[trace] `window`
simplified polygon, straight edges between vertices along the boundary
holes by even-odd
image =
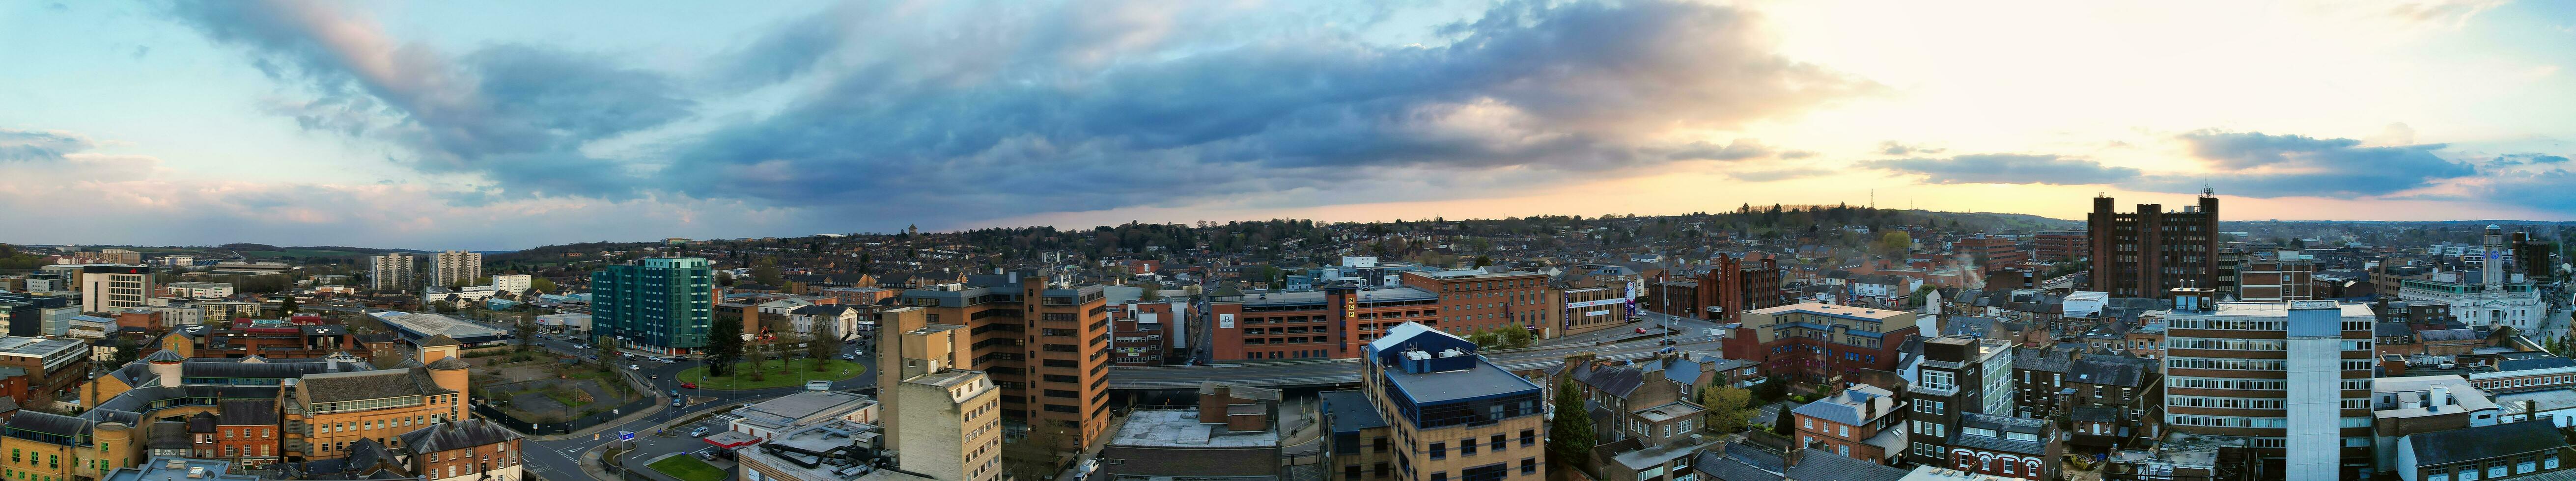
[[[1506,436],[1502,434],[1495,434],[1490,436],[1489,448],[1492,450],[1499,451],[1505,449],[1505,444]]]
[[[1837,430],[1837,436],[1843,437],[1847,438],[1850,437],[1849,426],[1840,426],[1836,426]]]
[[[1525,458],[1520,461],[1520,473],[1526,475],[1531,474],[1535,474],[1537,467],[1535,458]]]
[[[1473,456],[1477,454],[1478,443],[1472,438],[1460,440],[1458,446],[1462,456]]]
[[[1361,475],[1361,467],[1357,465],[1351,465],[1349,466],[1345,466],[1344,473],[1344,479],[1358,479]]]
[[[1445,459],[1446,455],[1446,443],[1442,442],[1435,442],[1429,444],[1428,450],[1430,459]]]
[[[1536,441],[1536,437],[1534,435],[1534,430],[1521,430],[1519,439],[1521,446],[1525,447],[1534,445]]]
[[[1800,419],[1802,424],[1802,428],[1807,429],[1814,429],[1814,423],[1812,418],[1802,418]]]

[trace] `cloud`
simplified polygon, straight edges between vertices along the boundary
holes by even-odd
[[[409,157],[400,159],[417,170],[434,173],[478,173],[504,186],[505,193],[523,195],[565,194],[630,199],[636,187],[618,161],[586,157],[577,150],[587,143],[669,123],[687,116],[696,102],[680,95],[666,75],[646,70],[620,67],[601,57],[514,44],[494,45],[457,58],[394,39],[374,20],[341,9],[342,3],[274,0],[262,2],[186,1],[172,3],[166,14],[218,43],[242,47],[253,53],[253,64],[272,77],[311,89],[317,98],[303,103],[283,102],[272,108],[293,116],[304,128],[379,138],[407,148]],[[568,183],[520,173],[581,172],[595,180]]]
[[[2538,165],[2555,164],[2568,162],[2569,158],[2562,156],[2537,153],[2518,153],[2501,155],[2487,161],[2486,165],[2492,167],[2505,167],[2525,165]]]
[[[1733,178],[1749,182],[1766,182],[1820,176],[1831,174],[1832,171],[1820,168],[1807,167],[1783,168],[1782,169],[1758,171],[1736,171],[1728,172],[1727,175]]]
[[[60,160],[67,154],[92,149],[96,144],[84,137],[64,132],[24,130],[0,128],[0,162],[30,162]]]
[[[2365,146],[2357,139],[2203,130],[2183,134],[2177,137],[2193,155],[2209,162],[2210,173],[2182,173],[2153,176],[2144,187],[2169,192],[2191,192],[2205,185],[2235,195],[2259,197],[2310,196],[2378,196],[2432,186],[2440,181],[2477,175],[2477,170],[2468,163],[2449,160],[2433,154],[2447,144],[2426,144],[2391,146]]]
[[[1924,149],[1904,144],[1894,141],[1885,141],[1880,144],[1879,149],[1881,153],[1888,155],[1929,154],[1936,154],[1946,152],[1945,148]]]
[[[1906,175],[1923,175],[1927,184],[2034,184],[2069,185],[2119,183],[2133,180],[2141,176],[2141,171],[2133,168],[2104,166],[2097,161],[2048,155],[1995,153],[1959,155],[1947,158],[1914,158],[1862,161],[1859,166],[1887,170]]]
[[[1298,31],[1213,45],[1064,22],[1092,22],[1079,10],[990,18],[992,37],[950,42],[923,41],[919,27],[883,31],[885,42],[914,50],[901,57],[799,48],[753,73],[818,76],[828,84],[776,115],[719,129],[679,151],[663,177],[696,180],[675,187],[701,197],[745,197],[782,205],[851,205],[981,216],[1183,203],[1304,188],[1355,200],[1383,193],[1358,189],[1356,180],[1403,173],[1441,177],[1508,171],[1494,180],[1540,182],[1571,172],[1610,176],[1680,159],[1733,159],[1769,150],[1757,143],[1673,144],[1659,139],[1680,128],[1724,131],[1758,120],[1792,117],[1825,103],[1877,90],[1873,84],[1778,56],[1760,32],[1759,17],[1733,8],[1675,1],[1551,4],[1509,3],[1440,30],[1446,44],[1381,46],[1339,31]],[[794,37],[857,49],[816,32],[760,39],[755,46]],[[1151,26],[1166,22],[1140,19],[1120,22]]]
[[[1674,160],[1716,160],[1727,161],[1774,156],[1778,151],[1748,139],[1736,139],[1722,146],[1706,141],[1694,142],[1667,156]]]

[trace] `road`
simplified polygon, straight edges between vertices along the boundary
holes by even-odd
[[[653,436],[653,428],[664,423],[707,412],[804,391],[802,386],[736,391],[681,389],[675,377],[678,373],[701,364],[693,359],[667,363],[642,360],[640,356],[637,360],[624,362],[650,372],[658,401],[668,404],[669,394],[677,390],[692,399],[686,407],[666,407],[653,415],[627,420],[609,429],[599,431],[596,440],[588,436],[552,441],[529,439],[522,441],[525,465],[542,477],[557,480],[583,480],[592,478],[582,471],[579,459],[584,452],[616,440],[620,431],[637,432],[637,448],[624,457],[629,461],[640,461],[668,453],[692,451],[710,446],[678,427],[670,437]],[[870,370],[856,377],[834,382],[833,390],[848,390],[874,387],[873,357],[857,355],[858,362]],[[564,354],[588,357],[594,350],[573,348],[575,342],[567,339],[541,337],[536,343],[542,348]],[[859,350],[856,345],[845,345],[842,353],[856,355]],[[700,422],[716,427],[710,431],[722,431],[720,423]]]
[[[1321,387],[1359,383],[1359,359],[1339,359],[1304,362],[1176,366],[1114,367],[1110,371],[1109,388],[1115,390],[1171,390],[1196,388],[1203,380],[1267,388],[1298,387]],[[1593,351],[1605,358],[1629,358],[1646,356],[1659,349],[1661,337],[1607,345],[1565,344],[1483,352],[1489,360],[1508,370],[1532,369],[1562,362],[1566,356],[1585,351]],[[1705,321],[1679,319],[1668,321],[1679,327],[1668,337],[1686,349],[1716,349],[1719,341],[1707,329],[1715,326]],[[1622,330],[1629,335],[1638,335],[1632,330]]]

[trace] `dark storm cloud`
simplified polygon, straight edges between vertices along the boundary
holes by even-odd
[[[2213,173],[2154,176],[2143,188],[2169,192],[2193,192],[2205,185],[2229,194],[2256,197],[2317,196],[2380,196],[2434,185],[2441,181],[2477,175],[2477,170],[2468,163],[2445,159],[2434,154],[2447,144],[2364,147],[2357,139],[2203,130],[2178,136],[2194,155],[2210,162]]]
[[[253,53],[253,64],[272,77],[310,87],[319,97],[307,103],[280,108],[306,128],[355,135],[376,135],[411,149],[407,164],[424,171],[483,173],[515,194],[566,194],[616,198],[630,197],[638,183],[617,161],[590,158],[576,152],[585,143],[656,126],[687,116],[696,103],[679,95],[666,74],[617,66],[601,57],[520,45],[496,45],[453,59],[422,46],[402,44],[367,19],[346,14],[334,3],[285,1],[252,2],[184,1],[170,4],[167,14],[219,43],[242,47]],[[577,173],[585,179],[548,178],[539,174]]]
[[[1202,7],[1140,2],[938,5],[977,15],[887,11],[887,4],[853,3],[780,24],[722,59],[708,82],[729,88],[811,78],[816,86],[771,115],[733,121],[671,144],[666,159],[596,159],[578,153],[581,145],[689,118],[697,104],[668,76],[581,54],[503,44],[453,58],[388,38],[374,24],[324,3],[181,2],[169,13],[220,43],[245,47],[271,76],[309,83],[321,97],[289,111],[310,128],[393,139],[414,151],[408,163],[427,172],[481,172],[501,185],[456,199],[551,195],[621,198],[646,190],[861,215],[939,213],[973,218],[1186,203],[1239,196],[1307,192],[1319,205],[1484,190],[1497,184],[1438,183],[1397,193],[1349,191],[1383,185],[1368,178],[1397,175],[1521,185],[1579,175],[1635,175],[1638,168],[1679,160],[1750,158],[1774,151],[1751,141],[1721,146],[1663,141],[1672,130],[1727,131],[1753,121],[1791,117],[1831,101],[1878,91],[1878,85],[1778,56],[1749,11],[1677,0],[1626,2],[1509,2],[1435,31],[1439,41],[1397,46],[1365,41],[1346,31],[1304,28],[1232,37],[1190,29],[1212,24],[1168,12]]]
[[[2096,161],[2048,155],[2010,154],[1967,154],[1944,158],[1913,158],[1863,161],[1859,165],[1903,174],[1924,176],[1924,184],[2034,184],[2067,185],[2117,183],[2133,180],[2141,176],[2141,171],[2133,168],[2105,166]]]

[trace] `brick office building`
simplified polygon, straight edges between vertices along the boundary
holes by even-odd
[[[1412,271],[1403,273],[1401,280],[1405,285],[1439,295],[1440,311],[1431,325],[1452,333],[1466,333],[1482,330],[1498,330],[1516,325],[1532,330],[1554,320],[1551,315],[1555,310],[1546,305],[1547,275],[1524,271],[1490,272],[1479,270],[1455,270],[1451,271]]]
[[[1756,363],[1765,376],[1785,376],[1792,382],[1831,386],[1832,381],[1864,370],[1894,370],[1897,366],[1899,348],[1905,339],[1920,332],[1916,313],[1910,311],[1866,308],[1818,303],[1803,303],[1748,311],[1736,332],[1724,340],[1724,350],[1729,357]]]
[[[1026,421],[1033,429],[1058,430],[1069,447],[1091,444],[1107,427],[1106,380],[1112,324],[1102,286],[1063,287],[1050,285],[1042,275],[1014,274],[974,275],[953,288],[910,289],[897,297],[899,305],[918,307],[925,323],[963,326],[970,331],[969,364],[961,369],[985,371],[1002,390],[1000,398],[1005,417]]]
[[[2189,206],[2179,212],[2166,212],[2160,204],[2137,204],[2135,213],[2116,212],[2111,197],[2096,197],[2088,222],[2092,266],[2090,290],[2108,292],[2113,297],[2162,297],[2175,288],[2217,288],[2219,284],[2219,246],[2217,241],[2218,199],[2205,193],[2196,206]]]
[[[2089,240],[2084,231],[2057,230],[2041,232],[2035,235],[2035,260],[2046,262],[2064,262],[2076,260],[2087,255],[2090,249]]]
[[[1739,320],[1743,312],[1789,304],[1789,298],[1782,293],[1782,274],[1774,259],[1761,259],[1756,267],[1746,268],[1739,258],[1721,254],[1715,260],[1716,268],[1705,273],[1698,281],[1697,299],[1706,305],[1690,317],[1728,321]],[[1708,311],[1711,306],[1716,312]]]
[[[1211,358],[1217,361],[1286,359],[1333,359],[1358,357],[1364,346],[1398,324],[1413,322],[1457,335],[1518,327],[1538,336],[1551,333],[1546,327],[1572,309],[1561,306],[1555,289],[1549,286],[1545,275],[1529,272],[1490,272],[1485,271],[1404,272],[1404,285],[1386,287],[1328,286],[1316,291],[1259,292],[1213,298],[1209,306]]]

